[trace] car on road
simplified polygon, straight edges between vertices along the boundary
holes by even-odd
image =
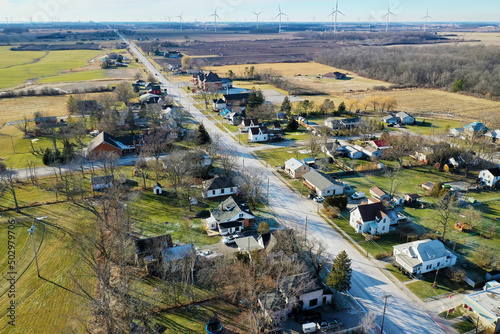
[[[227,245],[232,244],[234,244],[235,243],[237,238],[239,237],[235,235],[231,235],[223,239],[223,243]]]
[[[358,192],[354,193],[351,197],[351,199],[361,199],[366,197],[364,192]]]
[[[323,203],[323,202],[325,198],[323,197],[315,197],[314,200],[315,201],[318,203]]]

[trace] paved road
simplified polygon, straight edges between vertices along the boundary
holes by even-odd
[[[291,190],[260,162],[253,157],[249,148],[238,144],[231,135],[221,130],[211,122],[193,105],[193,101],[190,96],[167,80],[134,45],[129,44],[131,50],[158,79],[161,83],[169,87],[170,94],[180,103],[198,120],[202,121],[210,134],[218,134],[225,145],[239,154],[241,167],[244,159],[244,168],[250,168],[270,181],[270,205],[284,222],[299,230],[304,230],[306,218],[308,222],[307,237],[322,241],[326,244],[330,256],[334,256],[345,249],[352,260],[353,275],[351,293],[357,302],[360,309],[370,311],[377,315],[376,323],[381,324],[384,302],[384,296],[388,295],[387,306],[384,327],[384,332],[393,334],[410,333],[442,333],[443,331],[426,312],[423,303],[411,299],[400,290],[378,269],[323,220],[316,212],[317,204],[312,201],[301,198],[299,194]],[[124,37],[119,35],[125,42],[129,43]]]

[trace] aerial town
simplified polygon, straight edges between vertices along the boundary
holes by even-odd
[[[314,3],[314,10],[295,2],[233,6],[198,3],[198,10],[178,3],[174,9],[143,12],[146,4],[102,6],[109,16],[87,9],[101,5],[93,0],[69,10],[64,0],[17,15],[34,1],[25,0],[18,4],[5,2],[6,19],[0,19],[0,250],[0,306],[0,333],[268,333],[365,333],[369,334],[432,333],[500,334],[500,24],[485,14],[500,11],[499,5],[482,6],[459,18],[467,9],[465,2],[456,1],[456,20],[452,23],[434,3],[398,5],[375,1],[367,5],[337,1]]]

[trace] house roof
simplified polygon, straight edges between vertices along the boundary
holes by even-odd
[[[475,309],[474,303],[469,303],[468,300],[469,299],[473,301],[483,309],[489,311],[487,312],[495,316],[493,317],[489,317],[490,319],[496,317],[500,317],[500,286],[499,286],[467,295],[464,299],[465,303],[466,303]]]
[[[469,124],[465,126],[464,125],[464,129],[471,131],[477,132],[478,131],[487,131],[488,129],[483,123],[479,122],[474,122]]]
[[[241,250],[246,250],[251,252],[255,250],[259,250],[264,249],[264,247],[258,243],[254,236],[250,236],[246,237],[240,238],[235,239],[237,247]]]
[[[374,145],[380,148],[381,147],[388,147],[389,145],[386,140],[380,139],[382,140],[373,140]]]
[[[207,72],[203,72],[198,74],[198,80],[203,81],[208,83],[211,82],[221,82],[221,80],[219,76],[215,73],[211,71]]]
[[[260,235],[257,239],[257,241],[266,248],[266,252],[271,252],[273,248],[277,243],[277,241],[273,234],[270,232]]]
[[[223,99],[219,98],[217,99],[213,99],[213,103],[220,104],[225,103],[225,101]]]
[[[278,281],[277,285],[282,292],[283,290],[286,295],[291,295],[286,291],[292,291],[296,290],[298,286],[302,284],[306,284],[305,289],[300,293],[303,294],[316,291],[321,290],[331,293],[331,292],[317,277],[313,277],[309,272],[294,275],[286,277]]]
[[[387,195],[387,193],[378,187],[376,186],[372,186],[374,187],[370,188],[370,192],[378,196],[378,197],[382,197],[386,195]]]
[[[224,94],[223,97],[225,101],[235,101],[244,100],[249,98],[250,93],[237,93],[233,94]]]
[[[232,180],[231,178],[225,177],[221,177],[217,176],[209,180],[203,182],[203,186],[204,190],[211,190],[227,188],[231,188],[236,186]]]
[[[438,240],[425,239],[406,243],[394,246],[394,249],[404,253],[413,258],[418,258],[418,254],[424,263],[425,262],[434,259],[445,257],[451,254],[444,246],[442,242]]]
[[[259,126],[261,124],[257,118],[252,118],[254,119],[243,119],[241,125],[245,127],[251,126],[251,125],[255,126]]]
[[[485,134],[485,136],[496,138],[499,138],[500,136],[500,129],[496,129],[498,130],[493,130],[488,132],[488,133]]]
[[[385,208],[382,202],[375,202],[377,203],[363,204],[359,205],[355,210],[357,209],[359,212],[364,223],[365,222],[372,221],[383,218],[385,214]]]
[[[258,135],[260,131],[261,132],[263,133],[261,134],[266,134],[268,133],[268,129],[265,127],[252,127],[251,126],[250,131],[252,134],[253,135]]]
[[[136,254],[148,254],[154,252],[160,251],[164,247],[173,247],[172,239],[170,234],[165,234],[167,235],[163,235],[150,238],[140,239],[135,240],[135,246]]]
[[[360,152],[360,150],[359,150],[355,147],[350,145],[346,145],[344,148],[344,150],[349,151],[347,152],[353,153]]]
[[[141,137],[139,136],[133,136],[115,137],[105,132],[101,132],[101,133],[91,140],[87,146],[87,152],[93,151],[96,147],[105,142],[113,146],[118,149],[122,150],[126,148],[125,145],[133,145],[134,141],[138,142]]]
[[[430,182],[427,182],[421,185],[424,188],[432,189],[434,187],[434,183],[429,181]]]
[[[396,113],[396,115],[395,116],[399,118],[413,117],[407,113],[403,111],[401,112]]]
[[[381,119],[385,122],[391,121],[390,120],[394,121],[398,121],[399,119],[399,118],[395,116],[389,115],[390,116],[386,116]]]
[[[194,245],[192,242],[191,244],[183,245],[172,247],[164,247],[161,252],[163,258],[163,262],[170,262],[185,259],[190,257],[194,255],[195,254]]]
[[[305,164],[299,160],[295,158],[291,158],[285,162],[285,166],[291,168],[289,169],[295,170],[301,167],[305,166]]]
[[[96,176],[91,178],[91,183],[92,187],[96,186],[97,185],[113,183],[114,179],[113,175],[107,175],[103,176]]]
[[[259,295],[258,299],[260,304],[263,309],[272,312],[283,310],[286,306],[286,299],[281,293],[277,292],[266,292],[268,293],[263,293]]]
[[[492,174],[492,175],[496,177],[500,176],[500,168],[496,167],[497,168],[491,168],[487,170]]]
[[[227,221],[235,216],[240,213],[244,213],[252,215],[249,209],[246,205],[236,202],[232,196],[220,203],[217,207],[210,210],[211,213],[218,223]]]
[[[309,172],[302,176],[307,182],[315,187],[320,190],[323,190],[330,187],[335,185],[339,186],[343,186],[339,183],[331,180],[324,174],[323,173],[316,170],[312,170]]]

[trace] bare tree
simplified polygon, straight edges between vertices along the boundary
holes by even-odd
[[[153,156],[155,159],[157,164],[159,163],[159,159],[162,153],[164,153],[169,149],[168,133],[161,129],[157,129],[152,131],[144,137],[144,148],[145,154]]]
[[[122,102],[127,106],[130,99],[133,97],[134,93],[130,84],[126,82],[122,82],[116,86],[115,91],[116,97],[118,101]]]
[[[6,191],[10,193],[14,202],[15,207],[15,211],[19,213],[21,211],[20,210],[16,194],[16,187],[15,183],[17,182],[17,178],[16,173],[14,170],[1,168],[5,170],[2,171],[0,175],[0,184],[2,188],[2,191]]]
[[[395,168],[386,168],[385,173],[385,178],[390,181],[389,182],[389,195],[393,198],[395,194],[401,185],[405,183],[405,179],[402,176],[402,170],[399,166]]]
[[[201,88],[203,89],[199,89],[198,93],[202,98],[205,104],[205,108],[208,109],[209,105],[210,102],[217,97],[219,93],[219,89],[215,84],[211,83],[207,83]]]
[[[29,129],[29,121],[26,115],[24,115],[22,120],[17,123],[16,124],[16,128],[23,133],[25,137],[28,135]]]
[[[374,313],[373,312],[369,312],[365,314],[365,316],[361,319],[360,326],[362,327],[363,333],[368,334],[373,326],[375,322],[376,317]]]
[[[418,148],[420,143],[418,138],[405,133],[404,135],[394,135],[388,136],[388,142],[391,148],[384,151],[383,157],[387,159],[397,161],[400,167],[404,166],[403,165],[403,159],[410,154],[414,153]]]
[[[446,234],[447,230],[450,226],[455,215],[457,210],[456,196],[451,194],[448,192],[441,197],[436,205],[436,207],[434,219],[436,224],[442,227],[442,240],[445,241]]]
[[[320,139],[316,136],[311,133],[310,133],[308,138],[307,141],[307,146],[311,154],[311,157],[316,157],[320,151],[321,147]]]
[[[185,159],[185,152],[179,151],[172,151],[164,160],[163,158],[163,163],[165,170],[167,178],[171,181],[174,188],[175,195],[178,193],[178,188],[183,182],[188,173],[187,169],[187,165]]]
[[[136,169],[139,173],[141,176],[143,180],[143,188],[145,191],[146,187],[146,182],[148,166],[147,162],[144,156],[143,157],[142,153],[136,161],[135,165]]]
[[[28,159],[26,163],[26,166],[28,177],[33,186],[38,186],[38,173],[36,165],[36,162],[31,159]]]
[[[240,184],[242,192],[244,193],[247,200],[252,206],[254,210],[257,205],[261,202],[264,189],[264,182],[262,174],[256,170],[246,170],[241,176],[241,182]]]
[[[229,149],[225,149],[219,153],[219,158],[218,160],[221,167],[224,175],[228,178],[230,176],[232,172],[238,164],[238,158],[236,153]]]

